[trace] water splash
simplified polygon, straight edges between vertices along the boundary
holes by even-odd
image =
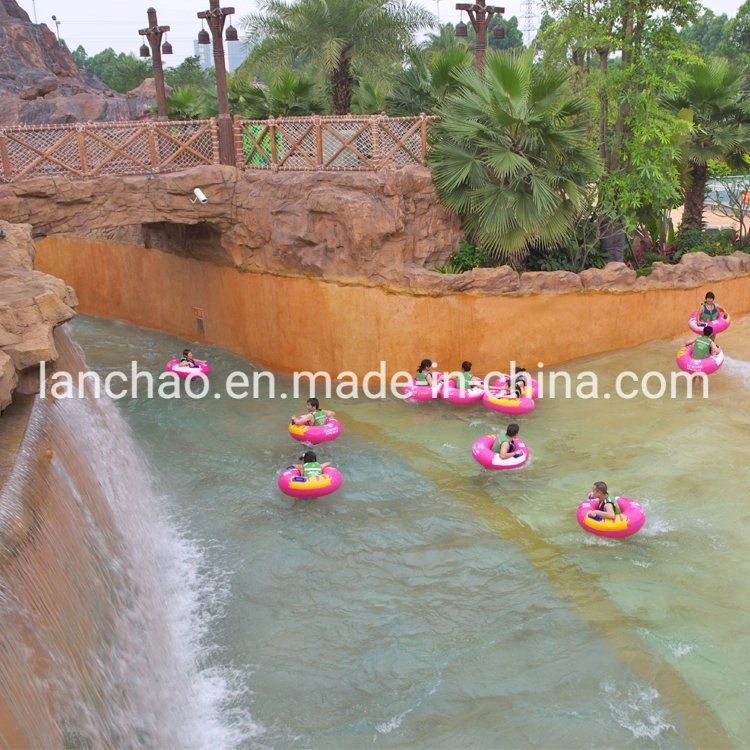
[[[34,746],[136,747],[232,747],[262,731],[239,706],[244,701],[238,673],[215,662],[208,632],[221,613],[228,582],[207,577],[204,556],[163,510],[166,500],[153,492],[145,462],[126,424],[111,402],[86,399],[37,400],[14,470],[0,497],[4,526],[14,520],[20,541],[1,569],[4,605],[0,614],[0,701],[7,705],[25,745]],[[64,368],[69,372],[82,365],[71,342],[64,335],[58,342]]]

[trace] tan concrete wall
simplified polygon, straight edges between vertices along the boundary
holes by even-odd
[[[750,311],[750,276],[706,283],[689,289],[663,289],[614,293],[592,292],[536,295],[527,297],[459,295],[429,297],[385,292],[378,288],[340,285],[312,279],[241,273],[236,270],[136,246],[70,237],[49,237],[37,243],[36,268],[59,277],[75,288],[80,301],[79,311],[124,320],[230,349],[261,365],[281,371],[326,370],[334,375],[347,369],[361,376],[386,360],[389,374],[401,369],[413,371],[422,357],[432,357],[442,369],[457,369],[464,358],[473,361],[475,371],[506,370],[511,359],[531,370],[540,362],[549,365],[600,352],[631,347],[655,339],[690,337],[687,319],[709,288],[716,293],[718,301],[736,316]],[[197,334],[193,306],[205,309],[205,336]]]

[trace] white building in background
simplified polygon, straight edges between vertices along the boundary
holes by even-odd
[[[224,41],[224,47],[227,72],[233,72],[243,63],[250,53],[251,47],[244,41],[238,40],[236,41]],[[202,69],[214,68],[213,49],[212,44],[199,44],[196,39],[194,42],[194,55],[199,58],[199,64]]]

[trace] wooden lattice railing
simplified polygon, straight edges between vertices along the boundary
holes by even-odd
[[[258,169],[316,171],[377,170],[387,166],[396,167],[411,164],[424,164],[427,153],[427,127],[438,118],[434,116],[402,117],[388,117],[384,115],[355,117],[315,116],[260,120],[245,120],[235,117],[234,125],[237,166],[246,169]]]
[[[214,120],[204,121],[150,121],[83,123],[71,125],[47,125],[0,129],[0,158],[2,169],[0,180],[7,182],[21,181],[41,176],[62,175],[72,178],[88,178],[106,175],[134,175],[159,172],[173,172],[204,164],[214,164],[219,162],[217,129]]]
[[[173,172],[203,165],[220,163],[218,130],[214,119],[203,121],[144,121],[85,123],[20,127],[0,129],[0,182],[15,182],[51,175],[80,179],[109,175],[133,175]],[[233,121],[235,158],[237,168],[308,171],[371,171],[383,168],[425,163],[427,152],[427,127],[438,118],[433,116],[391,117],[378,115],[357,117],[315,116],[246,121],[236,116]]]

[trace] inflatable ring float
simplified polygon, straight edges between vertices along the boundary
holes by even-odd
[[[718,370],[722,365],[724,361],[724,354],[723,350],[719,350],[718,354],[712,355],[699,360],[692,357],[693,345],[689,344],[680,348],[676,356],[676,361],[679,368],[684,371],[690,373],[695,373],[702,372],[706,374],[710,374]]]
[[[535,403],[533,399],[526,396],[516,397],[512,397],[508,395],[486,393],[483,397],[483,403],[488,408],[505,414],[516,415],[525,414],[533,411],[535,407]]]
[[[334,440],[339,437],[342,431],[341,423],[335,418],[329,417],[324,425],[312,426],[305,424],[296,424],[290,423],[289,428],[290,435],[297,441],[317,444],[328,441]]]
[[[165,368],[167,372],[173,372],[182,378],[186,378],[190,376],[194,377],[199,374],[207,376],[211,371],[211,366],[207,363],[200,364],[196,367],[184,366],[180,366],[180,359],[173,359],[168,362]]]
[[[485,391],[484,386],[475,385],[468,388],[461,388],[451,383],[446,386],[441,386],[439,390],[440,394],[443,398],[451,403],[458,404],[470,404],[475,403],[483,399]]]
[[[537,380],[527,377],[528,383],[531,389],[531,393],[526,395],[535,400],[539,397],[539,384]],[[499,389],[508,389],[510,378],[506,375],[496,379],[491,388],[492,389],[498,388]]]
[[[703,333],[703,328],[707,325],[711,326],[715,335],[726,330],[731,324],[731,317],[728,313],[721,315],[716,319],[712,321],[698,322],[699,311],[697,309],[690,317],[688,323],[691,330],[699,334]]]
[[[404,399],[414,401],[427,401],[439,398],[444,387],[442,383],[436,386],[431,385],[417,384],[413,379],[412,382],[407,384],[403,387]],[[431,372],[432,376],[437,379],[442,377],[442,373],[438,372]]]
[[[640,504],[629,498],[623,497],[615,497],[622,512],[612,520],[601,516],[602,520],[597,520],[588,516],[588,512],[598,508],[598,502],[587,498],[578,506],[577,517],[578,522],[584,530],[595,535],[613,538],[620,538],[632,535],[639,531],[645,523],[645,514]]]
[[[294,466],[289,466],[278,476],[278,487],[285,494],[292,497],[309,499],[324,496],[336,492],[342,484],[342,475],[338,470],[332,467],[326,467],[320,475],[304,478]]]
[[[525,442],[519,439],[515,439],[515,452],[521,455],[505,459],[501,459],[499,453],[492,450],[492,447],[497,437],[497,433],[481,437],[475,441],[472,447],[472,455],[474,459],[484,467],[493,470],[503,470],[520,468],[530,459],[530,452]]]

